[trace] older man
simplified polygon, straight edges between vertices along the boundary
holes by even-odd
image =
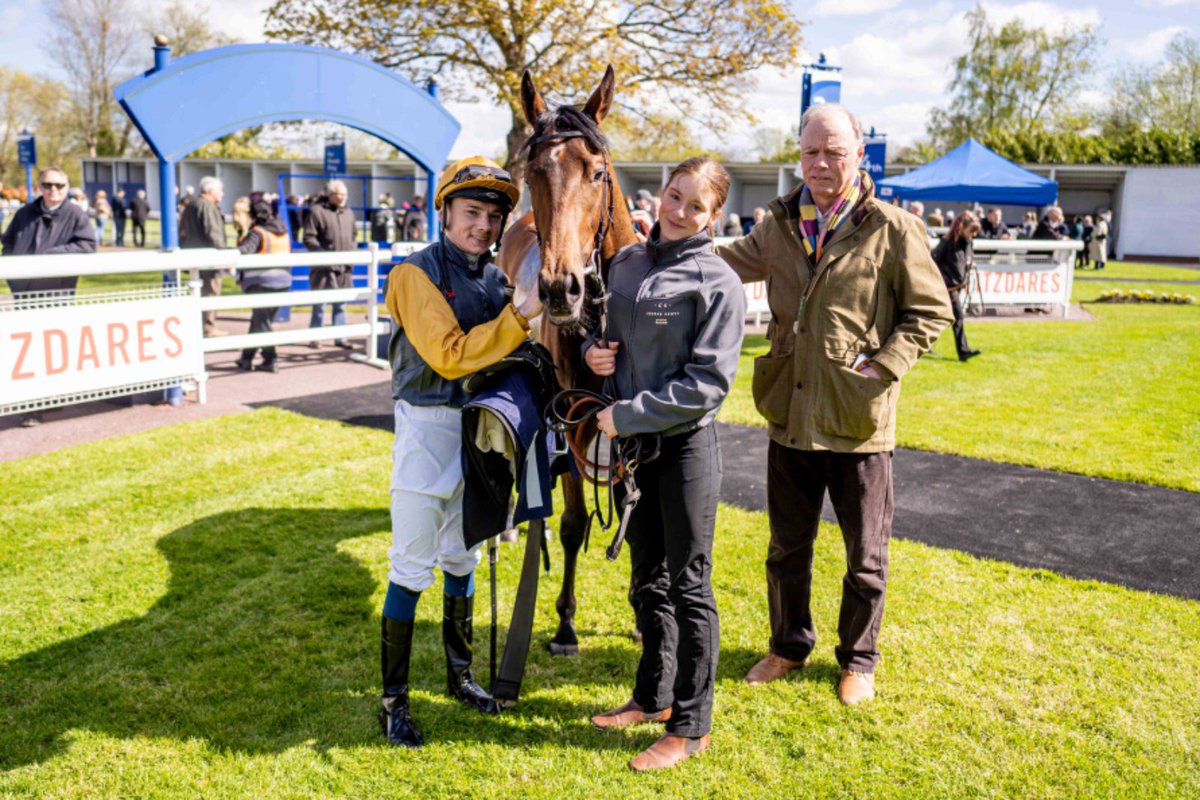
[[[348,192],[345,183],[339,180],[332,180],[326,184],[324,196],[313,203],[304,228],[304,244],[309,251],[338,251],[356,249],[354,212],[347,205]],[[310,268],[310,288],[314,290],[323,289],[348,288],[352,286],[352,267],[348,265]],[[343,303],[331,303],[332,325],[337,326],[345,324],[346,318]],[[310,328],[319,328],[324,326],[324,304],[313,304]],[[349,349],[353,346],[344,339],[336,339],[335,345]],[[314,341],[308,346],[319,349],[319,342]]]
[[[767,281],[772,320],[768,328],[769,352],[756,360],[752,385],[756,407],[769,423],[768,502],[771,536],[766,565],[771,634],[768,654],[745,676],[751,685],[777,680],[804,665],[817,641],[810,606],[813,554],[824,493],[828,491],[842,529],[847,561],[835,654],[841,668],[837,696],[848,705],[874,697],[874,670],[879,658],[878,639],[884,604],[893,507],[892,456],[900,380],[952,319],[948,297],[932,257],[921,219],[876,200],[870,177],[858,169],[865,149],[859,120],[837,103],[811,107],[802,120],[801,149],[802,186],[771,202],[768,217],[747,236],[717,250],[745,281]]]
[[[212,176],[206,176],[200,180],[200,194],[182,207],[179,224],[179,240],[181,248],[226,248],[227,244],[224,215],[220,206],[224,195],[222,180]],[[221,295],[222,275],[221,270],[200,270],[202,296],[217,296]],[[216,311],[204,311],[203,316],[204,336],[218,336],[225,334],[216,327]]]
[[[59,167],[48,167],[39,174],[40,197],[19,209],[0,239],[4,256],[95,253],[97,248],[95,230],[89,222],[87,212],[74,203],[66,202],[70,186],[67,176]],[[31,293],[42,292],[58,292],[66,298],[76,289],[78,276],[65,276],[28,279],[9,279],[9,287],[15,299],[20,300]],[[42,411],[24,413],[21,422],[22,427],[34,427],[43,421]]]

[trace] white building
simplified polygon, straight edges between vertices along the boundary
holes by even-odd
[[[1113,242],[1117,259],[1200,261],[1200,166],[1138,166],[1024,165],[1027,169],[1059,182],[1059,202],[1068,218],[1112,208],[1115,218]],[[206,174],[220,177],[225,185],[224,211],[230,212],[235,199],[254,190],[304,197],[319,192],[324,182],[322,160],[188,159],[177,163],[177,186],[197,186]],[[375,206],[379,195],[389,191],[399,203],[417,194],[428,195],[425,175],[411,159],[403,158],[348,162],[347,171],[351,206]],[[762,163],[726,163],[732,181],[726,210],[748,220],[755,207],[765,207],[771,199],[792,189],[798,181],[792,164]],[[101,188],[112,193],[120,185],[130,197],[137,189],[144,188],[153,209],[158,211],[158,167],[155,159],[99,158],[83,159],[84,189],[90,194]],[[613,165],[623,193],[630,198],[641,188],[658,193],[673,163],[617,162]],[[1027,207],[1003,207],[1007,223],[1018,224]],[[964,204],[926,202],[927,213],[938,206],[945,211],[962,209]],[[915,167],[888,164],[887,175],[900,174]]]

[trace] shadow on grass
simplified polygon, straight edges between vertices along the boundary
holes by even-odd
[[[210,516],[170,533],[156,544],[170,563],[171,575],[166,594],[142,617],[123,621],[0,664],[0,770],[49,759],[66,749],[72,731],[88,730],[119,738],[199,739],[220,752],[275,753],[300,745],[317,748],[384,745],[375,718],[379,688],[379,622],[371,600],[376,580],[356,559],[336,549],[341,541],[386,531],[390,526],[386,509],[247,509]],[[424,622],[418,624],[413,659],[414,712],[431,741],[538,742],[567,733],[568,738],[597,749],[623,746],[623,742],[594,735],[585,721],[596,708],[555,698],[533,698],[496,717],[484,717],[446,698],[440,625]],[[537,680],[527,678],[525,692],[562,683],[552,665]],[[609,684],[624,678],[589,669],[589,681]],[[477,632],[477,651],[486,654],[486,629]],[[483,654],[476,672],[485,679],[487,660]],[[600,662],[620,657],[599,649]],[[422,603],[441,602],[434,591]]]

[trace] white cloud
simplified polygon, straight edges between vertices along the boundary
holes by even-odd
[[[813,17],[832,16],[858,16],[877,13],[894,8],[900,4],[902,0],[819,0],[809,11]]]
[[[1087,25],[1098,27],[1103,24],[1103,16],[1095,7],[1079,8],[1065,8],[1054,3],[1034,1],[1016,4],[1000,4],[985,2],[982,5],[990,20],[1001,23],[1017,20],[1028,26],[1057,31],[1065,27],[1072,28]]]
[[[1139,0],[1139,5],[1145,8],[1175,8],[1193,5],[1200,5],[1200,0]]]
[[[1148,61],[1157,61],[1162,55],[1168,44],[1179,34],[1190,32],[1190,28],[1182,25],[1172,25],[1149,33],[1135,40],[1121,44],[1122,50],[1135,60]]]
[[[209,21],[212,27],[243,42],[252,43],[264,41],[265,10],[271,5],[270,0],[208,0],[210,10]]]

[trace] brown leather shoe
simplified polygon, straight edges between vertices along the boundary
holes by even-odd
[[[669,734],[665,734],[645,750],[629,761],[629,767],[636,772],[666,769],[673,767],[708,748],[710,741],[710,734],[695,739]]]
[[[846,669],[841,672],[838,687],[838,696],[842,703],[853,706],[875,698],[874,679],[873,673],[864,673]]]
[[[654,722],[665,722],[670,719],[671,711],[669,707],[658,712],[648,713],[631,698],[626,704],[614,710],[593,716],[591,720],[596,727],[602,730],[623,728],[638,724]]]
[[[790,671],[801,668],[807,664],[809,660],[799,661],[794,661],[784,658],[773,653],[769,654],[752,667],[746,675],[744,681],[751,685],[765,684],[785,677]]]

